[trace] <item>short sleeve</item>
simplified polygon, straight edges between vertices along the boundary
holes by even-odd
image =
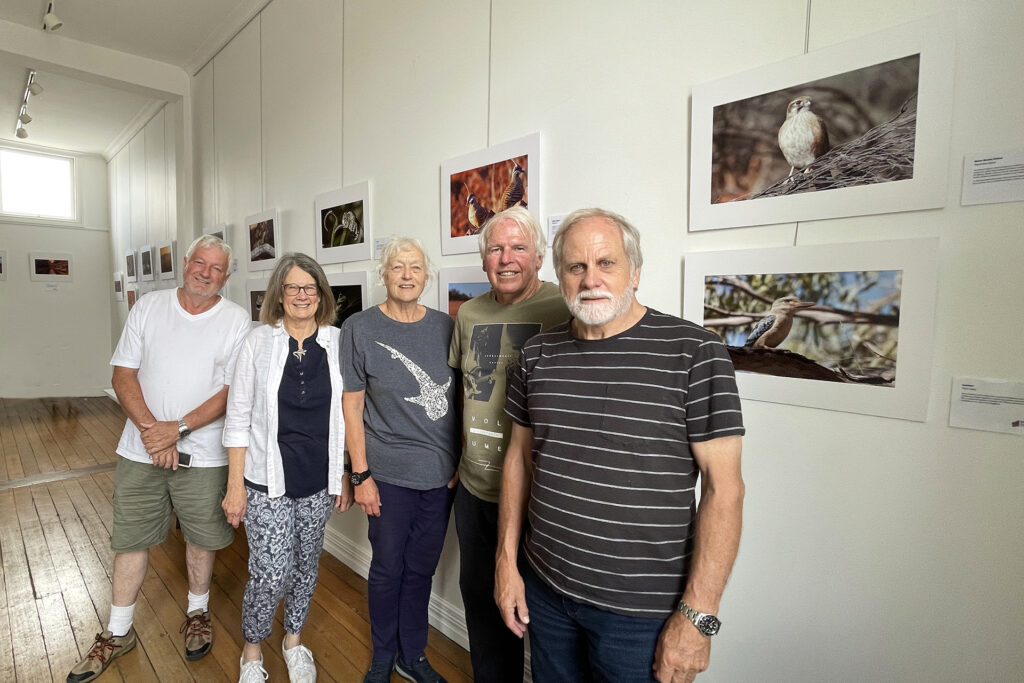
[[[457,312],[451,339],[448,360],[448,365],[453,368],[461,369],[462,361],[462,350],[461,346],[462,336],[461,332],[462,326],[459,314]]]
[[[141,301],[130,311],[118,343],[110,361],[110,365],[136,369],[141,368],[144,350],[143,337],[143,330],[145,326],[145,314],[149,309],[148,302],[144,306]]]
[[[365,391],[366,377],[363,357],[361,352],[357,347],[355,335],[356,327],[355,323],[359,320],[360,316],[356,315],[346,320],[343,324],[341,330],[339,349],[339,362],[345,391],[354,392]]]
[[[527,380],[526,359],[525,350],[519,354],[519,358],[510,374],[507,386],[505,407],[505,411],[514,421],[523,426],[528,427],[532,426],[530,419],[527,400]]]
[[[724,345],[718,340],[709,340],[702,343],[694,354],[690,370],[686,404],[686,422],[688,438],[690,442],[699,442],[727,436],[744,434],[740,401],[736,384],[733,364]]]

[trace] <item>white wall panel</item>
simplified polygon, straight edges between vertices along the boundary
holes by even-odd
[[[162,108],[147,124],[142,131],[145,143],[146,199],[147,224],[149,237],[157,244],[168,239],[167,207],[168,203],[165,147],[164,112]]]
[[[150,238],[148,234],[148,218],[146,186],[146,159],[145,140],[144,135],[138,134],[128,143],[129,161],[129,194],[132,243],[136,246],[142,245]]]
[[[194,178],[194,207],[196,230],[199,235],[213,231],[217,223],[216,187],[217,183],[214,114],[214,66],[212,60],[192,78],[192,107],[195,173]]]

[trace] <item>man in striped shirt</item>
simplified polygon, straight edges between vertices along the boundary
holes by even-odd
[[[715,615],[738,548],[742,515],[741,438],[744,432],[732,364],[719,337],[697,325],[643,306],[635,299],[642,262],[638,231],[619,215],[598,209],[576,211],[564,220],[552,247],[559,287],[573,318],[528,340],[508,386],[506,411],[514,422],[501,487],[495,597],[506,625],[520,637],[530,628],[533,678],[536,682],[578,680],[627,680],[690,681],[709,665],[710,639],[720,624]],[[517,564],[521,532],[526,562]],[[694,500],[698,480],[702,491],[699,509]]]

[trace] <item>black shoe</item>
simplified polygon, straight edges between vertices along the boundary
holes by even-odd
[[[370,668],[364,677],[363,683],[387,683],[390,681],[391,673],[394,668],[394,664],[393,660],[372,660]]]
[[[402,656],[398,655],[395,665],[395,669],[401,677],[416,683],[448,683],[445,679],[432,668],[424,653],[420,652],[411,662],[407,663],[403,660]]]

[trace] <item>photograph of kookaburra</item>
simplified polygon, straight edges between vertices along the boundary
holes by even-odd
[[[905,180],[913,178],[920,54],[913,55],[804,83],[715,107],[713,112],[711,192],[712,204]]]
[[[715,275],[705,277],[703,325],[718,334],[725,342],[737,370],[827,381],[896,386],[902,270],[890,271],[851,271],[808,273]]]
[[[516,205],[528,207],[528,154],[453,174],[450,178],[450,199],[451,237],[456,237],[477,234],[487,220],[496,213]]]

